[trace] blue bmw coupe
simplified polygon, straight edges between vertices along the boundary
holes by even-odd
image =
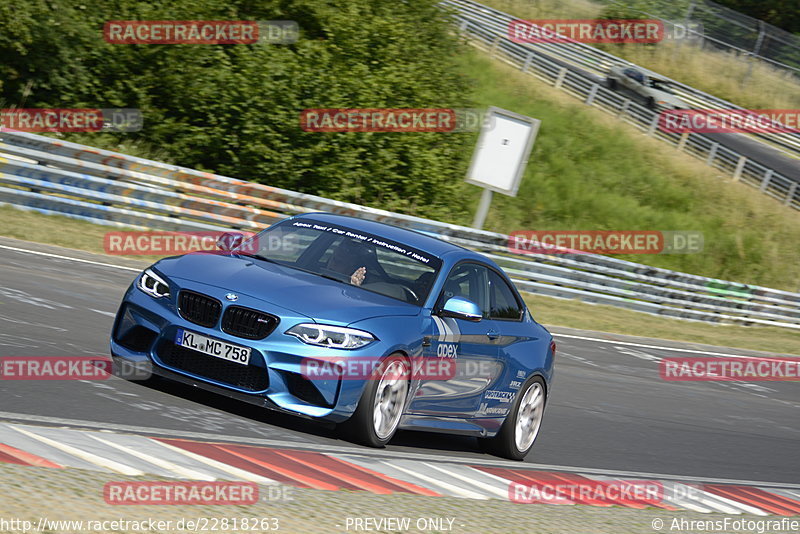
[[[126,292],[115,321],[109,345],[117,368],[134,368],[274,410],[335,423],[349,438],[377,448],[387,444],[398,428],[477,436],[488,451],[510,459],[524,459],[538,435],[553,378],[555,345],[549,332],[534,320],[514,285],[493,261],[477,253],[414,231],[339,215],[316,213],[287,218],[232,248],[221,245],[221,253],[195,253],[163,259],[142,272]]]

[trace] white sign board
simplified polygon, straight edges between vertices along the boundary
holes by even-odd
[[[515,197],[540,125],[539,120],[494,107],[489,107],[467,175],[466,182],[493,191]]]

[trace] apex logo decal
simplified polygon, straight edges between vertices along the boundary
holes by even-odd
[[[518,370],[516,376],[518,378],[523,378],[523,380],[526,376],[526,372],[523,370]]]
[[[440,343],[437,347],[437,357],[442,358],[457,358],[458,355],[457,350],[458,348],[456,343]]]

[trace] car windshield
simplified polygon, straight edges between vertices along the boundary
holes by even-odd
[[[674,94],[668,82],[662,81],[663,80],[650,79],[650,85],[651,87],[667,93]]]
[[[306,219],[282,222],[269,228],[255,236],[255,246],[244,245],[239,249],[245,254],[311,273],[416,305],[422,305],[429,294],[442,260],[406,244],[342,226]]]

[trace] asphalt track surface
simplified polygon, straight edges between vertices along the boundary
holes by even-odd
[[[602,336],[595,333],[557,337],[556,378],[541,433],[526,462],[539,465],[564,466],[683,476],[789,483],[800,483],[800,382],[727,383],[662,381],[658,374],[658,358],[670,356],[703,356],[693,344],[671,344],[679,350],[647,347],[615,340],[579,339]],[[107,354],[108,337],[119,300],[137,272],[103,264],[125,262],[65,249],[0,239],[0,356],[82,356]],[[337,439],[333,429],[313,422],[264,410],[186,386],[164,382],[149,386],[116,379],[97,381],[0,381],[0,410],[7,419],[24,420],[28,416],[75,420],[160,429],[166,432],[199,432],[245,443],[252,439],[366,449]],[[495,460],[479,451],[476,439],[401,430],[383,453],[389,456],[408,452],[483,460]],[[87,259],[101,263],[96,264],[8,249],[12,246]],[[746,351],[719,349],[727,354],[753,354]]]

